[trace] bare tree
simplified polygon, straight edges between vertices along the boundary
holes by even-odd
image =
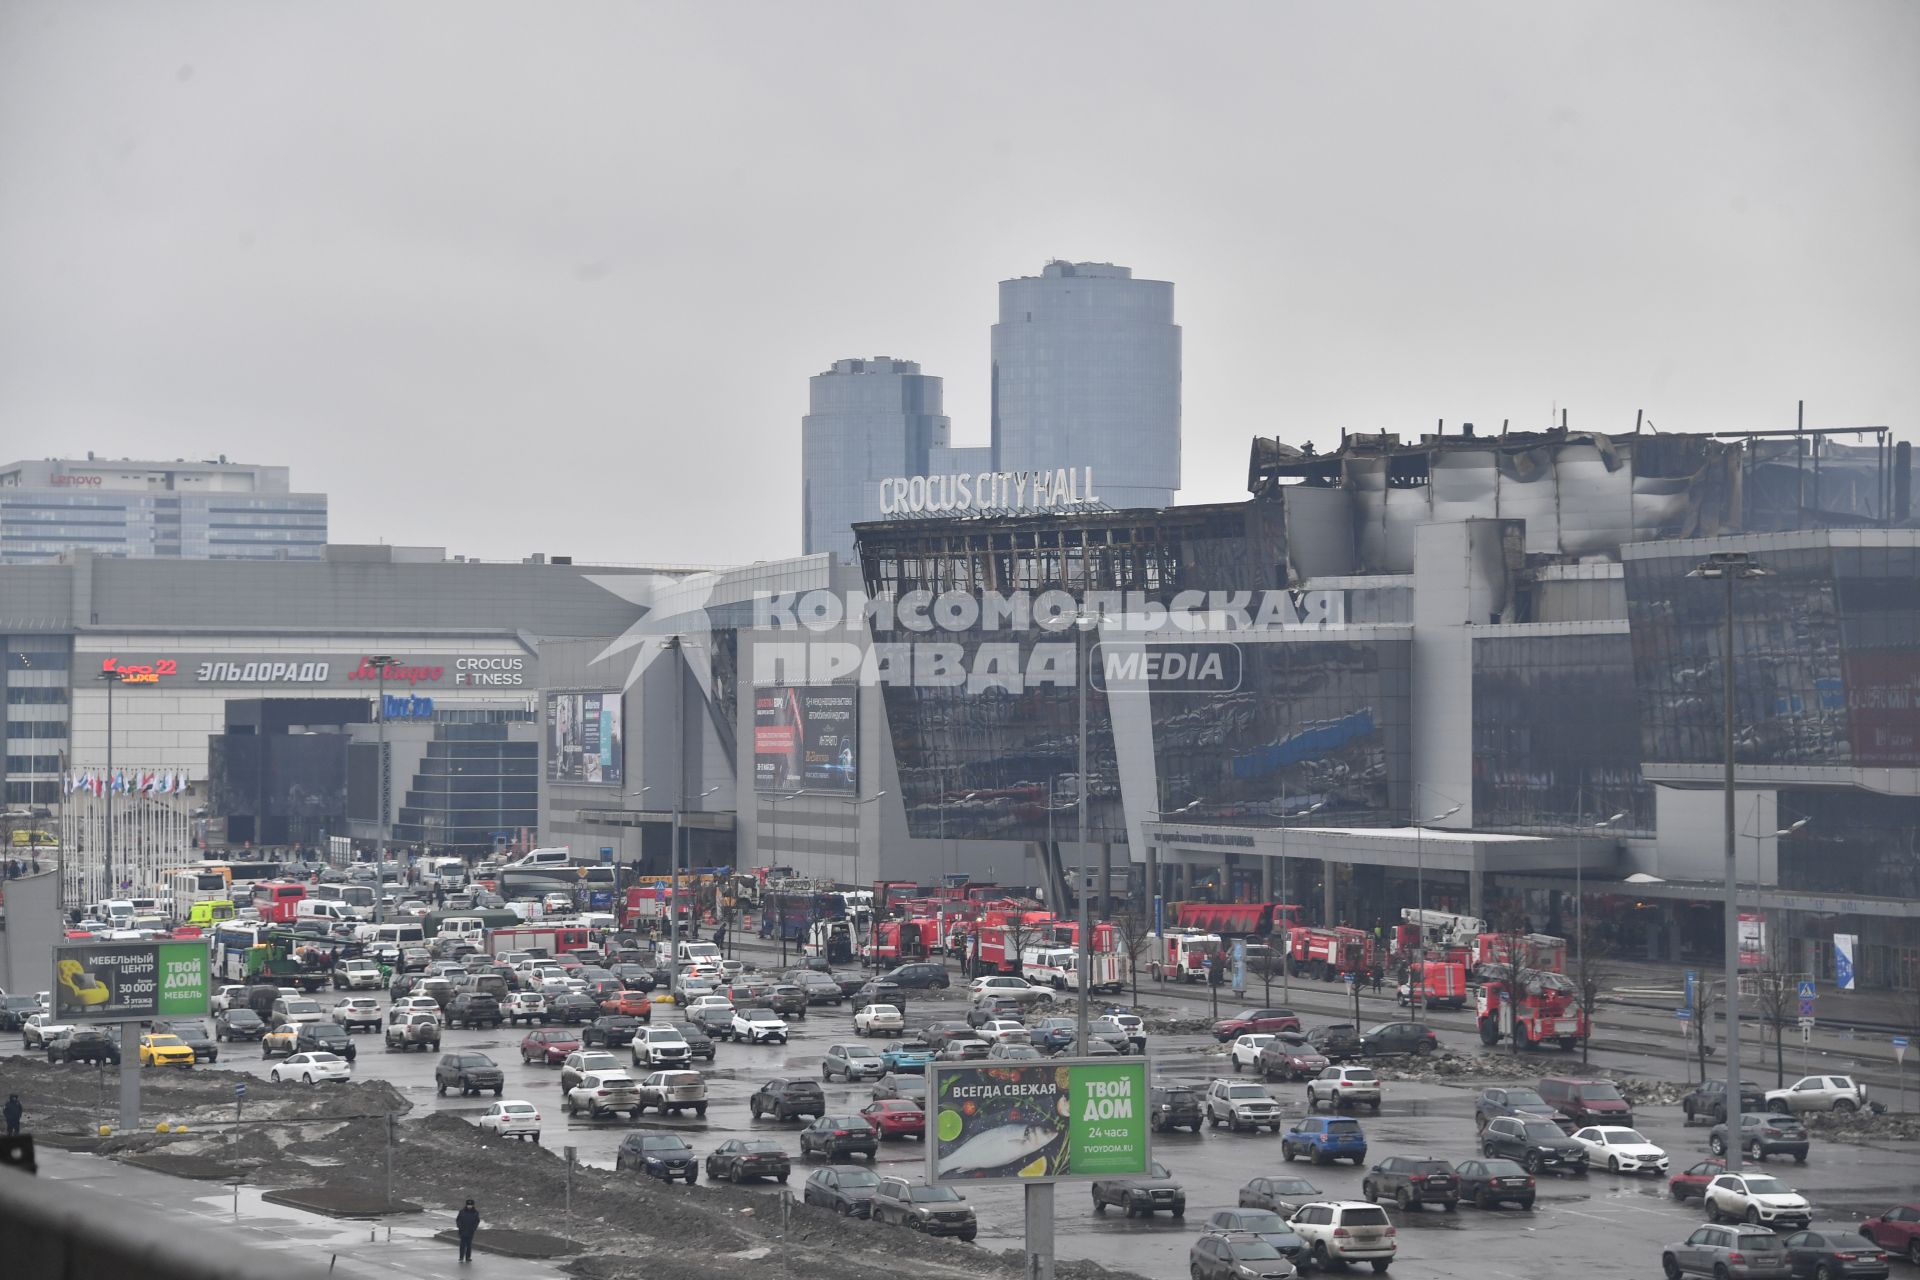
[[[1271,988],[1274,980],[1285,972],[1286,958],[1281,948],[1270,943],[1262,945],[1261,949],[1249,956],[1256,972],[1263,982],[1264,994],[1262,999],[1269,1008],[1272,1004]]]
[[[1600,991],[1615,977],[1610,962],[1613,955],[1612,944],[1601,936],[1595,922],[1583,918],[1577,928],[1579,945],[1573,958],[1574,966],[1573,980],[1580,1009],[1588,1029],[1588,1035],[1582,1037],[1581,1048],[1583,1064],[1589,1061],[1590,1038]]]
[[[1002,926],[1006,958],[1012,967],[1011,972],[1017,976],[1024,976],[1024,952],[1050,935],[1051,924],[1040,924],[1027,920],[1027,911],[1023,910],[1010,915]],[[1086,981],[1086,975],[1081,975],[1082,981]]]
[[[1522,1038],[1520,1017],[1521,1007],[1535,980],[1535,971],[1527,964],[1528,946],[1525,918],[1517,908],[1506,911],[1498,925],[1506,958],[1496,969],[1506,989],[1502,998],[1509,1013],[1509,1033],[1510,1051],[1516,1056],[1520,1053]]]
[[[1153,933],[1138,903],[1115,920],[1119,943],[1126,960],[1132,1004],[1138,1005],[1138,972],[1141,962],[1153,945]]]
[[[1776,1088],[1784,1088],[1784,1030],[1791,1020],[1797,1025],[1798,1007],[1798,975],[1788,972],[1784,960],[1773,946],[1762,951],[1759,964],[1743,983],[1742,999],[1750,1003],[1763,1027],[1771,1032],[1776,1046]]]

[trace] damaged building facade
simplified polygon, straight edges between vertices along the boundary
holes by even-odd
[[[1317,919],[1370,925],[1416,903],[1567,932],[1576,877],[1593,920],[1626,957],[1700,962],[1721,955],[1721,588],[1685,574],[1714,551],[1746,550],[1768,571],[1735,594],[1737,834],[1746,942],[1762,939],[1793,971],[1831,976],[1834,934],[1852,937],[1862,987],[1920,984],[1920,533],[1910,517],[1911,451],[1886,439],[1555,432],[1476,436],[1470,430],[1404,442],[1394,435],[1350,436],[1331,454],[1255,441],[1245,503],[883,521],[857,527],[863,585],[896,629],[901,601],[924,606],[929,631],[869,638],[949,645],[958,679],[884,681],[866,696],[891,745],[893,797],[913,838],[1024,847],[1053,896],[1065,896],[1074,866],[1107,867],[1107,892],[1137,910],[1193,898],[1298,901]],[[1088,671],[1086,777],[1079,766],[1080,664]],[[1081,788],[1088,799],[1088,843],[1077,844]],[[942,607],[965,596],[998,608]],[[1066,645],[1067,677],[1048,654]]]

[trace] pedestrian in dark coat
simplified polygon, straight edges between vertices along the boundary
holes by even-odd
[[[459,1239],[459,1262],[468,1262],[472,1261],[472,1250],[473,1240],[481,1221],[481,1217],[473,1200],[469,1198],[456,1216],[456,1227]]]
[[[20,1132],[24,1108],[17,1094],[10,1094],[3,1111],[8,1137],[17,1136]]]

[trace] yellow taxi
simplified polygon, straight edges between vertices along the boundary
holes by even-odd
[[[262,1053],[263,1058],[274,1056],[275,1054],[290,1055],[296,1050],[300,1028],[298,1024],[284,1023],[271,1029],[261,1037]]]
[[[149,1033],[141,1037],[138,1049],[139,1062],[141,1066],[176,1066],[192,1068],[195,1062],[194,1049],[177,1036],[163,1033]]]

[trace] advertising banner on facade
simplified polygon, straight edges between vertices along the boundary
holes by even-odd
[[[755,689],[754,775],[756,792],[806,791],[850,795],[858,794],[858,689],[851,687],[772,686]]]
[[[546,698],[547,775],[549,782],[596,785],[622,785],[624,739],[621,695],[617,692],[599,693],[549,693]]]
[[[1147,1065],[1143,1058],[1010,1061],[999,1066],[929,1063],[927,1118],[928,1181],[941,1183],[1036,1182],[1146,1175],[1151,1163]]]
[[[122,942],[64,943],[53,947],[53,1013],[56,1023],[121,1022],[207,1015],[209,1007],[208,949],[204,941],[177,942]]]
[[[370,661],[372,655],[355,653],[217,652],[163,648],[75,654],[75,669],[94,667],[117,675],[122,683],[155,685],[168,688],[285,687],[373,692],[383,687],[388,694],[466,689],[495,689],[510,693],[525,692],[537,684],[534,658],[523,654],[396,652],[384,675]]]
[[[1858,944],[1857,935],[1835,934],[1834,939],[1834,969],[1836,990],[1852,990],[1856,989],[1855,956]]]

